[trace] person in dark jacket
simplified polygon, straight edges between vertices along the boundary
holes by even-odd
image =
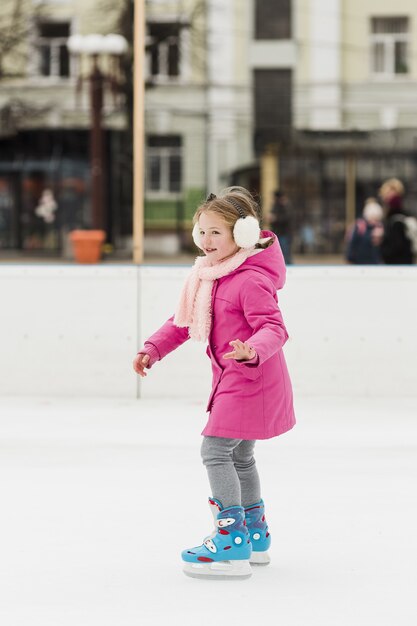
[[[411,241],[407,235],[406,227],[404,218],[410,214],[405,210],[403,205],[404,197],[404,186],[400,180],[393,178],[384,182],[380,189],[379,194],[386,208],[385,222],[384,227],[384,236],[381,245],[381,253],[384,264],[413,264],[414,258]]]
[[[380,245],[384,231],[382,226],[383,210],[380,204],[373,198],[368,198],[363,209],[363,217],[357,219],[348,236],[346,256],[347,260],[353,264],[381,264],[382,260],[380,252]]]

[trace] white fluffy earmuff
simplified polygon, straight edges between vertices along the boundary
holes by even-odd
[[[254,216],[248,215],[247,216],[238,218],[234,226],[233,233],[234,241],[240,248],[247,249],[253,247],[259,241],[260,235],[260,229],[258,220]]]
[[[200,229],[199,225],[200,224],[196,223],[193,228],[192,233],[192,237],[195,244],[199,249],[203,249],[201,242]]]

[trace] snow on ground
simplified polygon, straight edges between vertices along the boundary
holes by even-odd
[[[292,626],[415,626],[417,619],[415,596],[417,576],[416,503],[417,449],[417,399],[297,399],[297,428],[282,437],[257,444],[257,458],[273,541],[271,566],[254,568],[252,578],[244,581],[211,581],[186,578],[181,571],[180,550],[198,544],[212,529],[206,499],[210,491],[199,455],[200,433],[205,422],[204,405],[197,402],[95,399],[0,399],[0,405],[0,623],[4,626],[144,626],[162,624],[189,626],[266,622]]]

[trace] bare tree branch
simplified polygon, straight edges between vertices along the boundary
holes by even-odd
[[[34,6],[28,4],[23,0],[2,0],[2,14],[0,20],[0,80],[15,75],[10,73],[6,74],[4,68],[5,61],[8,56],[12,56],[21,58],[24,56],[26,59],[29,53],[24,53],[18,48],[27,40],[31,32],[33,22],[46,15],[46,8],[44,4],[40,3]]]
[[[33,121],[41,118],[50,111],[53,107],[50,105],[41,106],[37,105],[33,105],[20,98],[13,98],[8,101],[7,104],[0,108],[0,129],[3,129],[3,134],[5,134],[4,129],[7,129],[7,134],[12,135],[20,128],[23,121],[29,119]]]

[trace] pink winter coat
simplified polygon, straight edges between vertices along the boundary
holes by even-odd
[[[213,377],[212,388],[207,407],[209,418],[202,435],[242,439],[265,439],[280,435],[293,427],[295,423],[291,383],[282,349],[288,336],[277,302],[276,291],[282,288],[285,282],[285,264],[277,238],[271,232],[265,231],[261,235],[274,237],[273,245],[250,257],[238,268],[226,276],[215,281],[212,294],[212,324],[208,342],[207,353],[211,361]],[[188,339],[188,328],[176,328],[171,317],[163,326],[146,341],[143,351],[149,354],[151,366]],[[232,349],[228,342],[237,339],[248,342],[257,352],[259,359],[256,365],[247,364],[231,359],[222,359],[223,355]]]

